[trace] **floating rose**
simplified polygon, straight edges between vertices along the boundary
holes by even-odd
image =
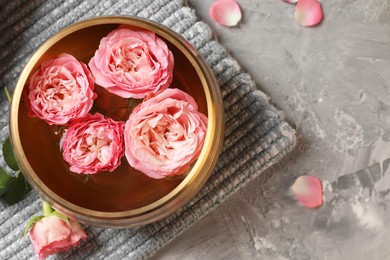
[[[174,61],[173,55],[164,41],[159,38],[152,31],[134,30],[124,27],[122,27],[111,32],[101,40],[99,47],[94,56],[89,62],[89,66],[95,78],[97,84],[105,88],[110,92],[124,98],[143,98],[149,95],[168,88],[172,80]]]
[[[95,97],[94,91],[94,81],[90,72],[85,64],[76,60],[77,59],[68,54],[61,54],[56,58],[47,60],[41,66],[32,76],[28,87],[27,104],[29,108],[29,116],[36,117],[44,120],[51,125],[65,125],[78,118],[85,116],[91,108]]]
[[[241,10],[239,6],[236,1],[237,0],[219,0],[212,3],[209,9],[209,14],[212,19],[219,24],[226,26],[234,26],[238,24],[238,23],[241,19]]]
[[[193,98],[181,90],[169,88],[155,96],[145,100],[134,109],[125,125],[124,139],[125,141],[125,154],[128,161],[131,166],[151,177],[157,179],[175,175],[180,175],[189,169],[191,163],[195,161],[199,156],[205,138],[207,126],[207,117],[198,111],[197,104]]]
[[[77,173],[92,174],[96,173],[99,171],[109,171],[111,172],[119,166],[121,162],[121,157],[124,155],[123,130],[124,123],[115,121],[102,115],[98,113],[94,115],[89,114],[83,118],[75,121],[70,124],[62,143],[63,155],[64,159],[71,165],[70,170]]]

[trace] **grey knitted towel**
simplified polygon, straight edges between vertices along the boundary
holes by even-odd
[[[80,247],[68,252],[60,254],[59,258],[82,259],[143,259],[149,257],[197,221],[229,196],[292,150],[295,143],[295,133],[284,120],[282,113],[269,104],[266,96],[256,89],[251,77],[241,71],[237,61],[228,55],[224,47],[215,40],[207,25],[198,21],[194,11],[185,5],[182,0],[135,0],[131,1],[97,0],[86,1],[78,0],[53,1],[39,0],[24,1],[20,0],[0,0],[0,87],[6,86],[12,90],[20,73],[28,58],[45,40],[62,28],[80,20],[103,15],[134,15],[151,19],[173,29],[191,42],[205,58],[215,74],[221,88],[226,116],[226,130],[223,152],[213,173],[205,185],[193,200],[176,213],[158,222],[137,228],[127,229],[108,229],[93,227],[84,227],[89,237]],[[31,192],[27,199],[13,206],[8,207],[0,202],[0,259],[36,259],[28,237],[20,239],[25,224],[30,217],[40,213],[40,201],[35,192]],[[1,93],[0,141],[2,142],[8,133],[8,104],[4,93]]]

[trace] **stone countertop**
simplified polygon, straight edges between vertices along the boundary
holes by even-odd
[[[322,1],[325,18],[320,26],[313,28],[303,28],[294,21],[295,7],[280,0],[238,0],[243,13],[243,19],[237,28],[225,28],[216,24],[208,17],[208,9],[213,0],[190,0],[201,19],[209,24],[221,42],[241,64],[244,70],[251,74],[259,89],[267,93],[276,107],[284,111],[287,119],[297,130],[299,142],[297,149],[282,161],[234,195],[157,254],[154,259],[352,259],[390,259],[390,152],[390,2],[386,0],[334,0]],[[323,180],[324,204],[320,209],[307,209],[295,202],[289,193],[289,188],[297,176],[305,174],[315,175]]]

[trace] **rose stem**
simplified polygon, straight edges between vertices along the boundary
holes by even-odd
[[[52,207],[51,208],[50,204],[42,200],[42,208],[43,214],[44,216],[48,216],[50,214],[54,211]]]
[[[8,102],[11,103],[12,98],[10,93],[7,87],[4,87],[4,90],[6,94]]]

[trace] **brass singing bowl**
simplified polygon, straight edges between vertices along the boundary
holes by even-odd
[[[209,177],[217,161],[223,142],[223,109],[220,91],[214,76],[201,56],[184,38],[162,25],[143,19],[131,17],[101,17],[80,22],[63,29],[45,42],[32,56],[21,73],[14,91],[10,115],[10,134],[18,164],[28,181],[41,197],[53,205],[59,211],[84,223],[107,227],[126,227],[137,226],[156,221],[175,212],[193,198]],[[87,64],[97,49],[101,38],[121,25],[127,25],[152,31],[166,42],[175,59],[174,78],[171,87],[182,89],[195,99],[201,112],[208,116],[208,126],[205,141],[200,155],[188,173],[182,176],[157,180],[148,177],[129,166],[124,156],[121,165],[112,173],[106,172],[95,174],[86,179],[86,175],[69,172],[69,166],[63,159],[59,146],[60,128],[52,126],[37,118],[27,117],[28,110],[24,102],[23,91],[28,85],[30,77],[44,61],[61,53],[68,53]],[[94,103],[102,113],[118,120],[126,120],[128,101],[109,93],[102,88],[96,87],[98,98]]]

